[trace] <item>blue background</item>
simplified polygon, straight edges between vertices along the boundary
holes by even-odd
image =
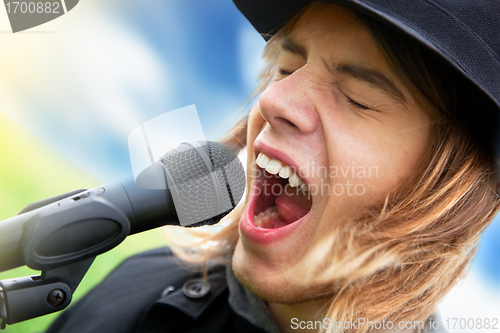
[[[209,1],[195,0],[169,1],[147,0],[82,0],[75,8],[58,19],[27,31],[16,34],[11,33],[5,13],[0,18],[0,112],[79,168],[103,182],[115,180],[131,173],[127,144],[128,134],[141,123],[168,111],[192,104],[196,105],[205,134],[208,139],[218,139],[242,114],[243,104],[255,86],[264,42],[230,1],[214,0]],[[500,316],[500,306],[496,300],[500,294],[500,222],[497,218],[484,235],[469,277],[460,290],[452,293],[444,302],[442,308],[443,317],[471,317]]]

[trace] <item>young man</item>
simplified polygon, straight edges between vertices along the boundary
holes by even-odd
[[[181,259],[207,265],[208,273],[206,279],[191,279],[197,275],[174,261],[169,250],[157,250],[129,259],[84,299],[64,313],[49,332],[264,332],[322,331],[335,332],[443,332],[434,315],[438,303],[463,274],[480,235],[498,209],[495,151],[495,133],[500,102],[499,49],[500,5],[493,2],[457,1],[338,1],[330,2],[237,0],[236,4],[268,42],[265,54],[267,65],[263,72],[259,100],[239,128],[246,132],[248,194],[246,199],[227,219],[227,226],[217,233],[204,233],[196,246],[176,245],[175,231],[168,231],[171,246]]]

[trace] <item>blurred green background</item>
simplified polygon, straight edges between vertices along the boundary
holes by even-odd
[[[0,164],[0,221],[16,215],[25,206],[30,203],[81,188],[91,188],[102,184],[98,180],[82,171],[52,150],[31,134],[4,116],[0,113],[0,156],[4,157]],[[156,247],[165,246],[166,242],[159,230],[153,230],[129,237],[117,247],[96,258],[90,269],[73,296],[72,304],[80,298],[95,285],[101,281],[106,275],[124,259],[132,254]],[[28,333],[43,332],[60,313],[56,313],[9,326],[2,332],[9,333]],[[40,272],[25,267],[19,268],[0,273],[0,280],[5,279],[39,274]]]

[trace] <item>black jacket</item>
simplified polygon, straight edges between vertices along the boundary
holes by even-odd
[[[160,333],[181,332],[206,332],[215,333],[219,332],[248,333],[279,332],[263,301],[241,285],[233,275],[230,267],[219,265],[212,265],[208,275],[208,285],[200,278],[201,274],[192,271],[181,265],[168,248],[160,248],[136,255],[126,260],[101,283],[79,301],[71,306],[52,324],[47,333],[109,333],[156,332]],[[442,333],[447,332],[438,315],[434,315],[432,320],[440,322],[434,330],[426,323],[425,333]]]
[[[68,308],[52,325],[47,332],[51,333],[62,332],[67,333],[76,332],[81,333],[172,332],[250,332],[260,333],[265,332],[251,314],[249,306],[244,304],[235,311],[229,304],[229,294],[226,276],[226,267],[221,265],[212,266],[208,277],[209,292],[199,273],[193,272],[180,265],[168,248],[160,248],[131,257],[125,261],[100,284],[79,301]]]

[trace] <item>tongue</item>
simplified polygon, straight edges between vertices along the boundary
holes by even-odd
[[[296,221],[306,215],[310,210],[312,204],[311,200],[308,199],[308,195],[303,192],[297,188],[293,188],[288,185],[285,189],[276,199],[275,204],[278,210],[280,218],[288,224]]]

